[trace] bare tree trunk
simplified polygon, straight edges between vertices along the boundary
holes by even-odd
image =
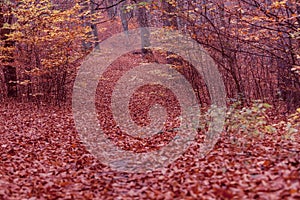
[[[148,16],[148,14],[146,8],[142,7],[141,7],[137,9],[138,15],[138,21],[140,28],[149,27]],[[150,46],[149,34],[150,34],[147,30],[143,29],[142,30],[141,34],[142,44],[142,51],[143,53],[147,53],[147,49],[146,48]],[[141,0],[137,1],[140,2],[144,2]],[[148,1],[150,0],[146,0]]]
[[[162,4],[163,10],[165,13],[163,15],[163,23],[164,27],[174,30],[177,30],[178,28],[177,17],[171,14],[172,12],[173,14],[176,10],[176,7],[165,1],[162,1]],[[173,64],[176,62],[181,65],[184,64],[178,59],[177,59],[174,53],[168,51],[167,54],[167,63],[169,64]],[[177,2],[177,0],[176,0],[176,4]]]
[[[113,18],[116,16],[117,11],[117,7],[116,6],[112,6],[111,8],[110,6],[114,4],[116,2],[113,0],[105,0],[105,6],[110,8],[107,9],[108,17],[112,19]]]
[[[92,23],[91,26],[95,42],[95,48],[99,48],[99,38],[97,24]],[[95,9],[96,5],[91,2],[91,13],[93,14],[95,13]]]
[[[137,11],[138,15],[138,19],[139,27],[142,28],[141,31],[141,41],[142,47],[141,45],[143,57],[149,61],[153,61],[154,60],[154,56],[152,51],[147,47],[150,47],[151,43],[150,42],[150,33],[148,29],[145,28],[148,27],[149,27],[149,21],[148,19],[149,15],[147,9],[144,7],[139,7]],[[139,0],[137,1],[138,3],[143,2],[149,2],[152,0]]]
[[[7,97],[17,97],[17,79],[16,68],[9,63],[14,63],[13,53],[8,50],[6,50],[3,54],[7,57],[1,61],[4,62],[4,66],[3,70],[5,83],[7,87]],[[3,26],[5,23],[12,24],[13,17],[14,16],[10,15],[7,17],[3,16],[4,1],[0,1],[0,39],[5,42],[4,43],[4,48],[10,48],[14,46],[14,41],[7,41],[8,37],[5,35],[11,33],[12,30],[8,28]]]
[[[81,13],[82,12],[84,12],[89,10],[90,8],[90,3],[91,2],[87,1],[84,0],[80,2],[80,4],[82,7]],[[90,42],[83,41],[82,44],[84,49],[87,50],[91,48],[92,48],[92,43]],[[86,22],[86,18],[87,17],[83,16],[80,18],[84,21],[83,26],[85,27],[87,26],[91,26],[93,28],[91,24],[92,23]],[[89,34],[94,34],[92,33],[91,33]]]
[[[120,12],[120,16],[122,24],[123,30],[127,35],[128,29],[128,14],[127,14],[125,9],[126,3],[126,1],[124,1],[121,5]]]

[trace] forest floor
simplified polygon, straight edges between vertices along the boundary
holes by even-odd
[[[104,165],[87,151],[80,139],[75,127],[72,112],[70,107],[63,108],[44,106],[39,109],[33,106],[16,103],[11,103],[7,105],[2,105],[0,109],[0,152],[1,156],[0,167],[0,199],[148,199],[300,199],[300,138],[296,136],[295,140],[284,139],[280,134],[267,134],[262,138],[258,137],[246,138],[241,135],[233,140],[231,134],[224,132],[215,147],[206,157],[199,159],[196,150],[191,149],[175,162],[169,165],[165,170],[146,173],[127,173],[115,171]]]

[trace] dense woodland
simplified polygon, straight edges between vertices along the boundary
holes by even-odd
[[[207,49],[218,65],[226,85],[228,98],[237,99],[248,103],[253,99],[259,99],[274,105],[280,105],[284,103],[289,111],[295,110],[300,105],[299,98],[299,41],[299,3],[295,1],[230,1],[226,2],[212,1],[121,1],[117,2],[111,1],[80,1],[76,3],[72,1],[21,1],[22,3],[3,1],[1,8],[1,57],[2,61],[1,92],[1,100],[12,97],[24,101],[51,101],[57,103],[66,100],[67,94],[72,87],[67,87],[73,78],[81,59],[96,45],[108,36],[109,30],[101,25],[108,20],[121,24],[124,31],[128,30],[129,26],[142,27],[166,27],[181,31],[188,34]]]
[[[293,0],[116,0],[0,0],[0,95],[1,111],[0,152],[2,156],[0,166],[0,199],[154,199],[279,199],[300,198],[300,145],[300,1]],[[96,48],[101,50],[101,42],[115,34],[141,27],[156,27],[179,31],[188,35],[204,47],[215,62],[220,72],[226,88],[228,110],[226,114],[225,127],[220,140],[207,158],[197,159],[193,147],[181,158],[163,171],[146,174],[128,174],[113,171],[96,160],[85,148],[76,132],[71,109],[73,87],[76,75],[84,59]],[[204,80],[193,68],[191,64],[171,52],[160,52],[146,47],[150,42],[144,34],[140,36],[145,42],[140,50],[123,56],[114,64],[126,67],[144,62],[160,61],[168,64],[185,76],[192,85],[202,109],[207,110],[211,103],[209,92]],[[114,142],[128,150],[143,148],[141,141],[125,146],[131,137],[117,134],[112,130],[111,135]],[[164,140],[159,137],[143,143],[155,149],[156,139],[164,141],[174,136],[171,132]],[[209,117],[205,113],[200,120],[209,121]],[[199,136],[196,141],[201,143],[203,137]],[[207,127],[206,121],[202,127],[204,131]],[[106,111],[97,112],[104,115]]]

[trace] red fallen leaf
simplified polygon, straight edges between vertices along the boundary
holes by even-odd
[[[197,198],[197,196],[200,192],[201,193],[200,189],[198,185],[195,185],[191,186],[191,187],[188,191],[192,197]]]
[[[173,200],[174,198],[174,193],[170,191],[166,192],[164,195],[163,193],[163,198],[167,200]]]
[[[62,187],[68,186],[72,184],[72,182],[64,181],[66,182],[61,182],[58,184]]]
[[[299,191],[296,189],[290,189],[289,193],[290,191],[290,194],[295,194]]]
[[[222,188],[214,188],[214,194],[216,194],[216,196],[227,199],[231,199],[235,196],[234,195],[229,188],[224,189]]]
[[[216,159],[216,157],[214,156],[210,156],[210,157],[206,159],[210,162],[214,162]]]
[[[264,186],[266,187],[270,187],[269,190],[269,191],[273,192],[278,191],[284,188],[285,186],[285,184],[283,180],[281,178],[280,180],[276,180],[270,184],[271,183],[265,182],[264,181]]]
[[[273,163],[269,160],[267,160],[263,162],[263,166],[266,167],[268,167]]]
[[[287,178],[291,180],[298,180],[299,182],[300,178],[300,172],[295,170],[293,171],[289,174]]]

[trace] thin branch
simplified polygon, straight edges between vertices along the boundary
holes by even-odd
[[[113,4],[109,6],[101,7],[99,7],[103,4],[101,3],[102,4],[97,3],[93,0],[89,0],[92,1],[90,2],[96,5],[97,7],[96,6],[95,10],[104,10],[109,9],[118,5],[125,1],[127,0],[121,0],[116,3]]]

